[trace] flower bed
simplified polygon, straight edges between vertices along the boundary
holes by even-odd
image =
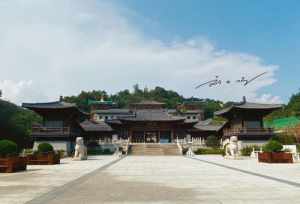
[[[30,165],[51,165],[60,164],[60,155],[56,153],[52,152],[48,152],[50,153],[39,153],[27,156],[27,164]]]
[[[6,157],[0,158],[0,172],[3,173],[11,173],[19,171],[25,171],[27,167],[27,161],[26,157],[10,156],[8,157]]]
[[[263,152],[258,154],[258,158],[259,162],[270,163],[293,163],[293,158],[291,153],[281,152]]]

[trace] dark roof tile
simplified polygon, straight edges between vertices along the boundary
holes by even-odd
[[[257,110],[275,110],[279,109],[283,107],[283,105],[279,104],[266,104],[254,103],[245,102],[241,103],[236,103],[227,108],[223,109],[219,111],[216,111],[214,114],[218,116],[225,114],[229,112],[234,109],[240,109]]]
[[[83,121],[85,122],[80,123],[81,128],[85,131],[90,132],[112,132],[113,130],[107,123],[103,122],[96,122],[88,120]]]
[[[205,131],[213,131],[217,132],[221,130],[224,126],[226,123],[225,121],[223,124],[217,125],[213,124],[213,123],[212,119],[209,119],[204,121],[199,121],[198,123],[194,125],[194,128],[198,129],[196,130]]]
[[[183,117],[176,117],[169,114],[168,113],[166,110],[137,110],[135,113],[135,117],[125,118],[120,119],[120,120],[129,121],[180,121],[180,120],[184,121],[185,118]]]
[[[40,103],[24,103],[23,102],[22,107],[26,108],[30,108],[47,109],[56,109],[73,108],[77,108],[76,104],[59,101],[55,101],[57,102]]]

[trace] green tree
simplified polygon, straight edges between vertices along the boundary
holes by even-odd
[[[30,145],[31,139],[30,137],[31,133],[31,128],[33,123],[37,123],[41,121],[41,119],[38,115],[33,112],[29,110],[24,109],[9,102],[2,100],[0,100],[0,139],[8,139],[13,141],[18,144],[19,147],[22,148],[26,146]]]

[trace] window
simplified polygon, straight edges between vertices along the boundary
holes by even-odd
[[[188,116],[187,115],[187,119],[190,119],[192,117]]]
[[[193,116],[193,119],[197,119],[197,117],[195,116]]]
[[[261,128],[261,124],[260,121],[245,121],[245,127],[248,128],[252,129]]]
[[[54,127],[58,128],[63,127],[63,121],[48,120],[46,120],[44,125],[46,126],[44,127]]]

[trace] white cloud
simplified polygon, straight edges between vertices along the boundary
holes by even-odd
[[[3,99],[12,101],[19,102],[19,99],[26,100],[30,100],[37,97],[43,98],[47,97],[41,93],[35,90],[32,81],[20,81],[16,82],[9,80],[2,80],[0,83],[1,90],[3,91],[2,97]]]
[[[130,22],[127,17],[128,13],[114,5],[105,2],[68,0],[12,0],[0,2],[0,72],[0,88],[6,98],[17,103],[31,101],[44,101],[58,99],[59,95],[77,94],[82,90],[103,89],[109,92],[115,92],[127,88],[131,88],[133,84],[138,83],[142,86],[152,87],[159,86],[175,90],[186,96],[190,96],[214,98],[224,100],[241,100],[242,96],[247,96],[249,100],[266,101],[271,98],[273,102],[279,102],[281,98],[267,94],[258,95],[259,90],[276,82],[274,72],[278,66],[265,64],[259,57],[243,53],[236,53],[219,49],[207,40],[200,38],[191,39],[186,41],[167,43],[157,39],[150,39],[135,25]],[[195,86],[218,75],[225,80],[237,80],[242,76],[251,77],[268,70],[268,74],[246,87],[236,84],[224,85],[220,88],[202,88],[195,90]],[[26,86],[26,92],[22,91]]]

